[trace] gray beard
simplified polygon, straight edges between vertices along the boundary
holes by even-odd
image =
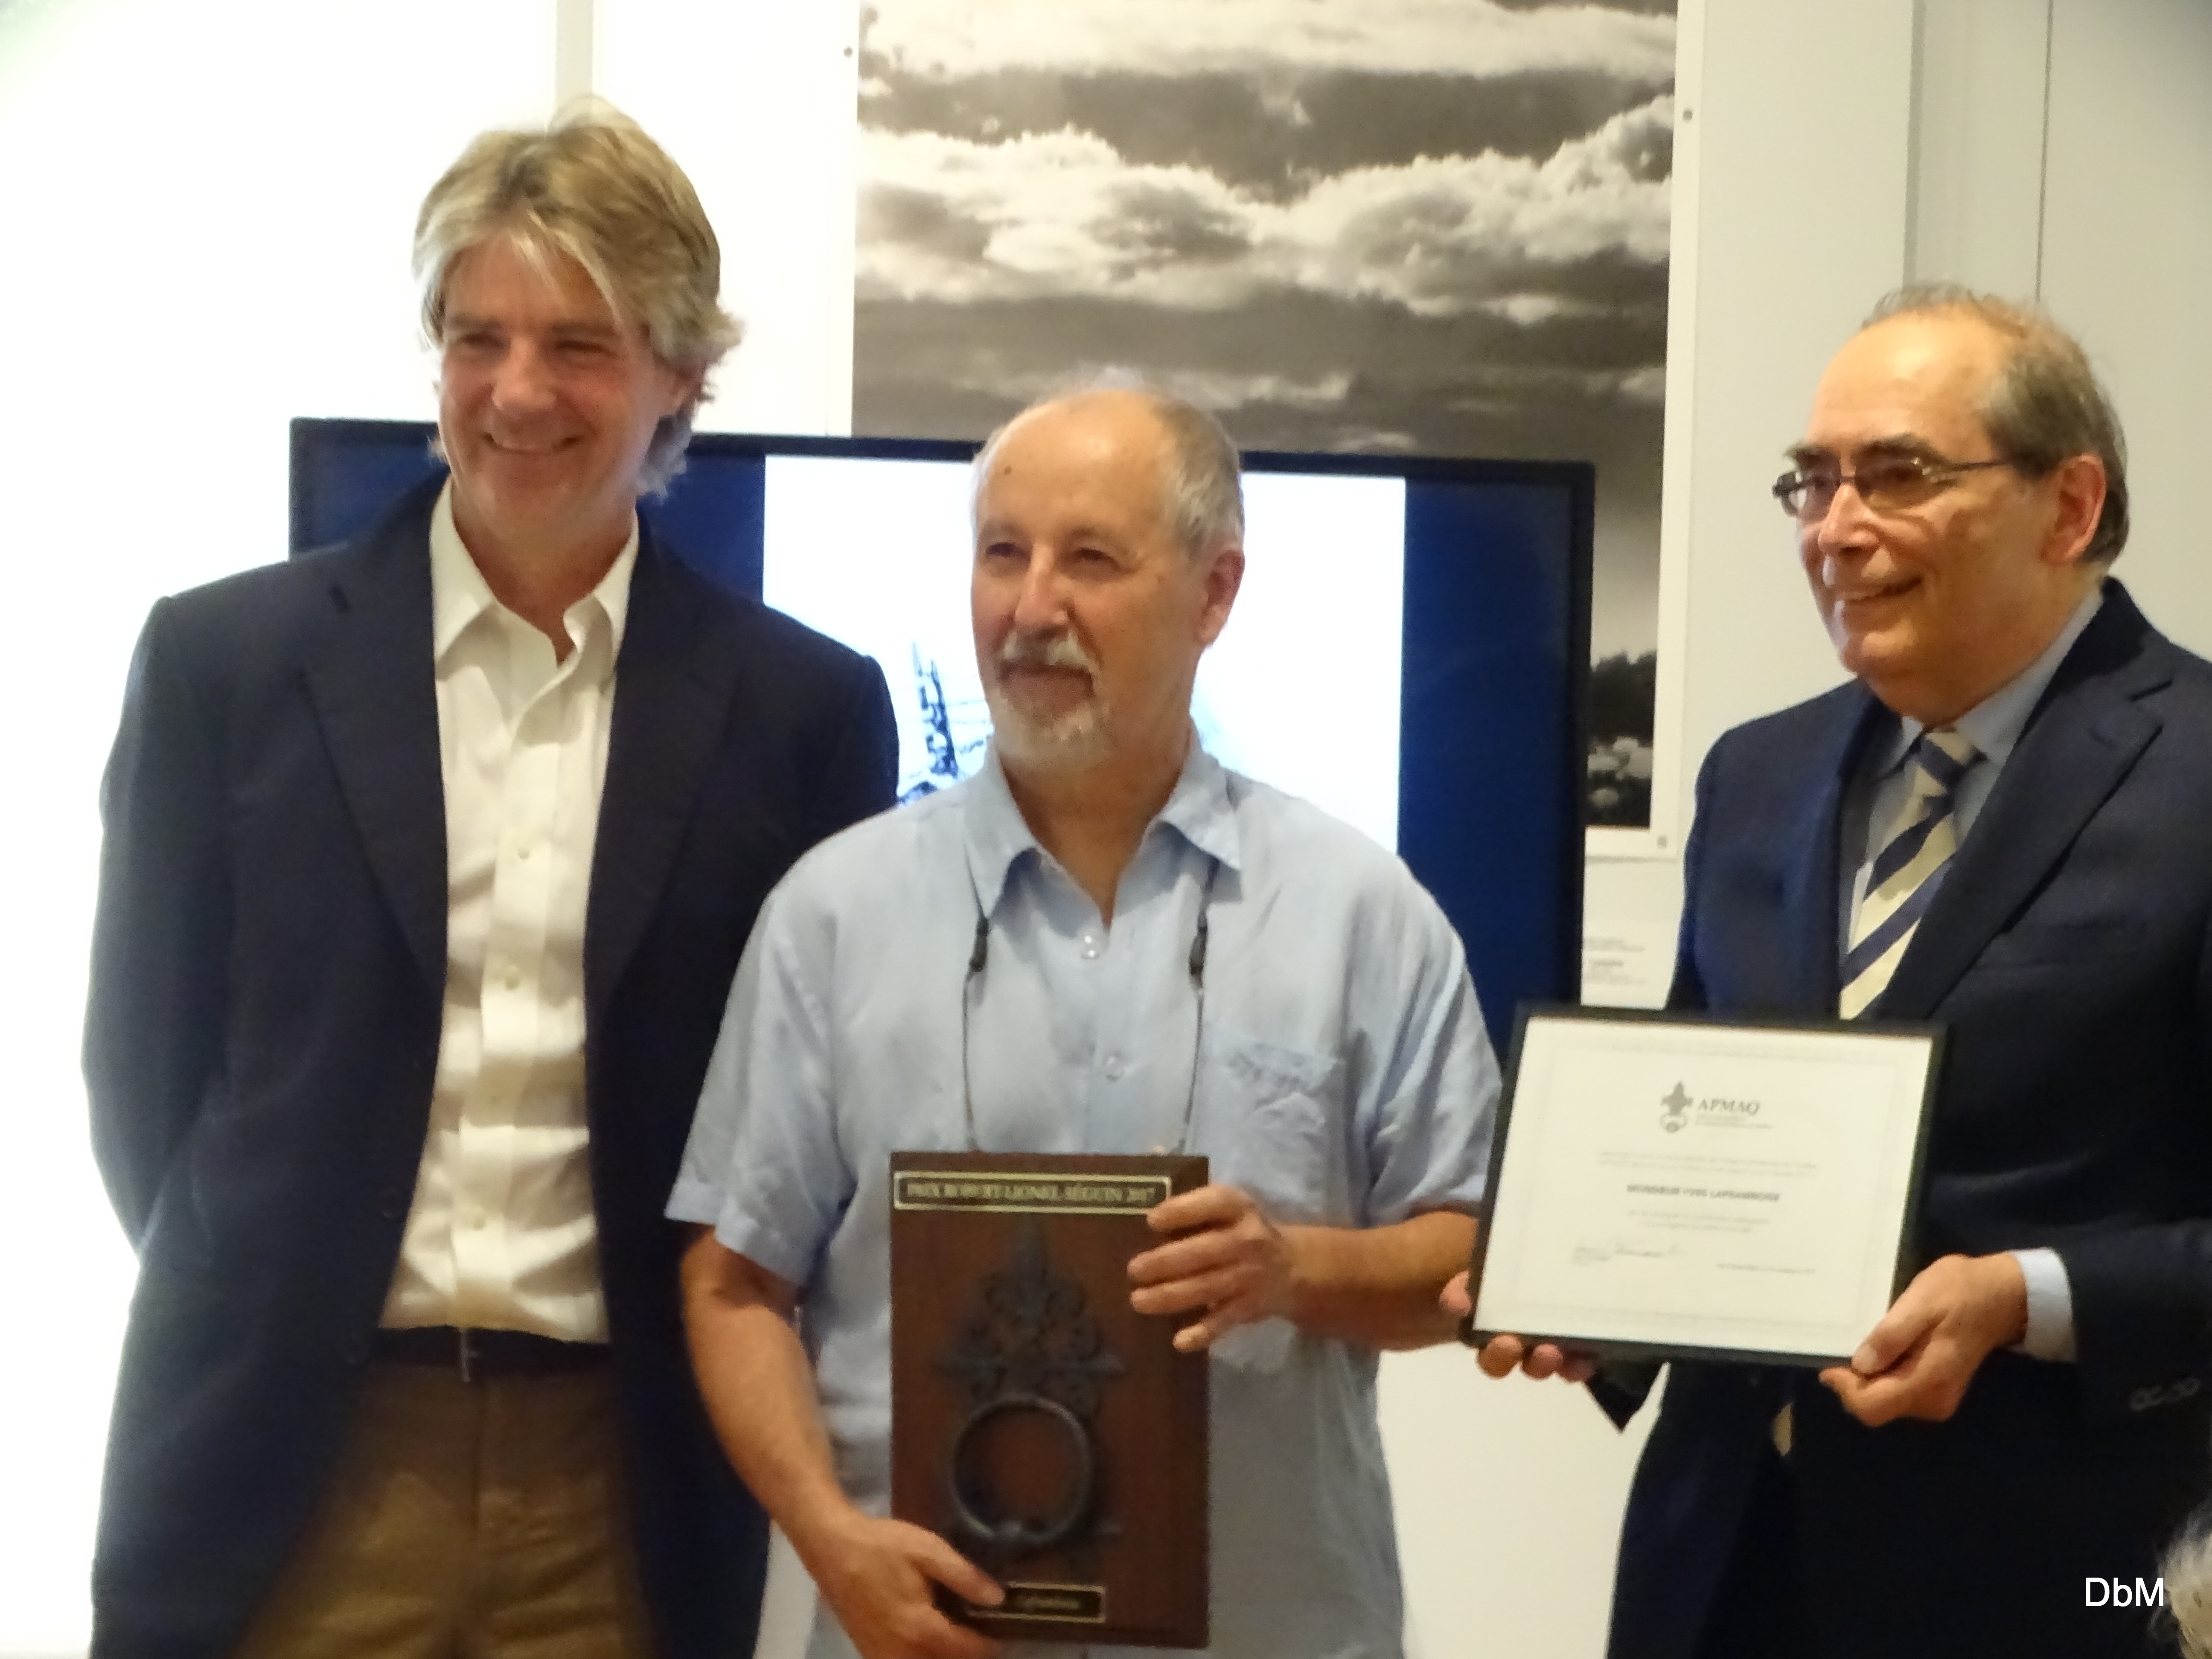
[[[1053,720],[1040,719],[1021,707],[998,686],[987,679],[982,689],[994,726],[994,741],[1002,757],[1021,769],[1050,772],[1076,771],[1097,764],[1109,751],[1109,722],[1095,694],[1079,707]]]

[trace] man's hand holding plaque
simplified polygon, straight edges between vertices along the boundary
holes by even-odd
[[[1180,1352],[1201,1352],[1237,1327],[1271,1317],[1288,1316],[1291,1310],[1292,1271],[1291,1249],[1284,1233],[1242,1189],[1224,1185],[1210,1185],[1167,1200],[1147,1215],[1148,1226],[1170,1241],[1135,1256],[1129,1264],[1132,1306],[1141,1315],[1194,1316],[1175,1333],[1174,1345]]]
[[[870,1516],[846,1502],[805,1558],[810,1574],[863,1659],[991,1659],[1001,1644],[946,1617],[936,1604],[938,1586],[975,1605],[997,1605],[1004,1589],[937,1534],[902,1521]]]

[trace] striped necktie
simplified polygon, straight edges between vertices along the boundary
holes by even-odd
[[[1954,813],[1958,786],[1981,756],[1965,736],[1948,728],[1923,733],[1911,750],[1912,776],[1910,794],[1871,866],[1852,922],[1850,944],[1843,961],[1839,1012],[1845,1019],[1862,1016],[1887,988],[1921,918],[1941,884],[1958,842]]]

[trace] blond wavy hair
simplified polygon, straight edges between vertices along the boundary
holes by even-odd
[[[706,375],[742,337],[742,325],[720,305],[720,257],[718,240],[685,173],[635,122],[603,101],[589,99],[562,111],[545,131],[490,131],[476,138],[427,194],[417,218],[413,257],[423,331],[432,345],[443,346],[447,280],[461,254],[494,238],[505,238],[542,270],[557,252],[576,261],[621,321],[641,325],[658,358],[673,368],[700,376],[699,390],[680,410],[659,423],[641,472],[641,492],[658,495],[681,470],[696,409],[706,395]]]

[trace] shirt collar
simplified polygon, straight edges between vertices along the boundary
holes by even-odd
[[[450,477],[434,505],[428,536],[432,586],[434,662],[441,661],[454,642],[485,613],[501,606],[459,535],[453,518]],[[637,521],[634,514],[629,534],[619,554],[596,586],[564,614],[572,641],[580,648],[593,606],[606,619],[611,661],[619,653],[640,537]]]
[[[2030,665],[1952,724],[1972,743],[1978,754],[1994,767],[2002,766],[2024,731],[2029,717],[2063,661],[2104,602],[2101,580],[2084,597],[2055,638]],[[1925,728],[1920,722],[1905,716],[1883,757],[1877,776],[1896,769]]]
[[[1172,828],[1195,848],[1232,871],[1240,869],[1241,844],[1227,770],[1201,745],[1194,733],[1182,771],[1176,785],[1155,822]]]
[[[963,813],[969,869],[979,905],[986,916],[994,913],[1016,861],[1028,851],[1043,852],[1010,792],[994,744],[966,788]],[[1241,843],[1227,771],[1194,737],[1175,787],[1139,845],[1167,826],[1194,848],[1232,870],[1240,869]]]

